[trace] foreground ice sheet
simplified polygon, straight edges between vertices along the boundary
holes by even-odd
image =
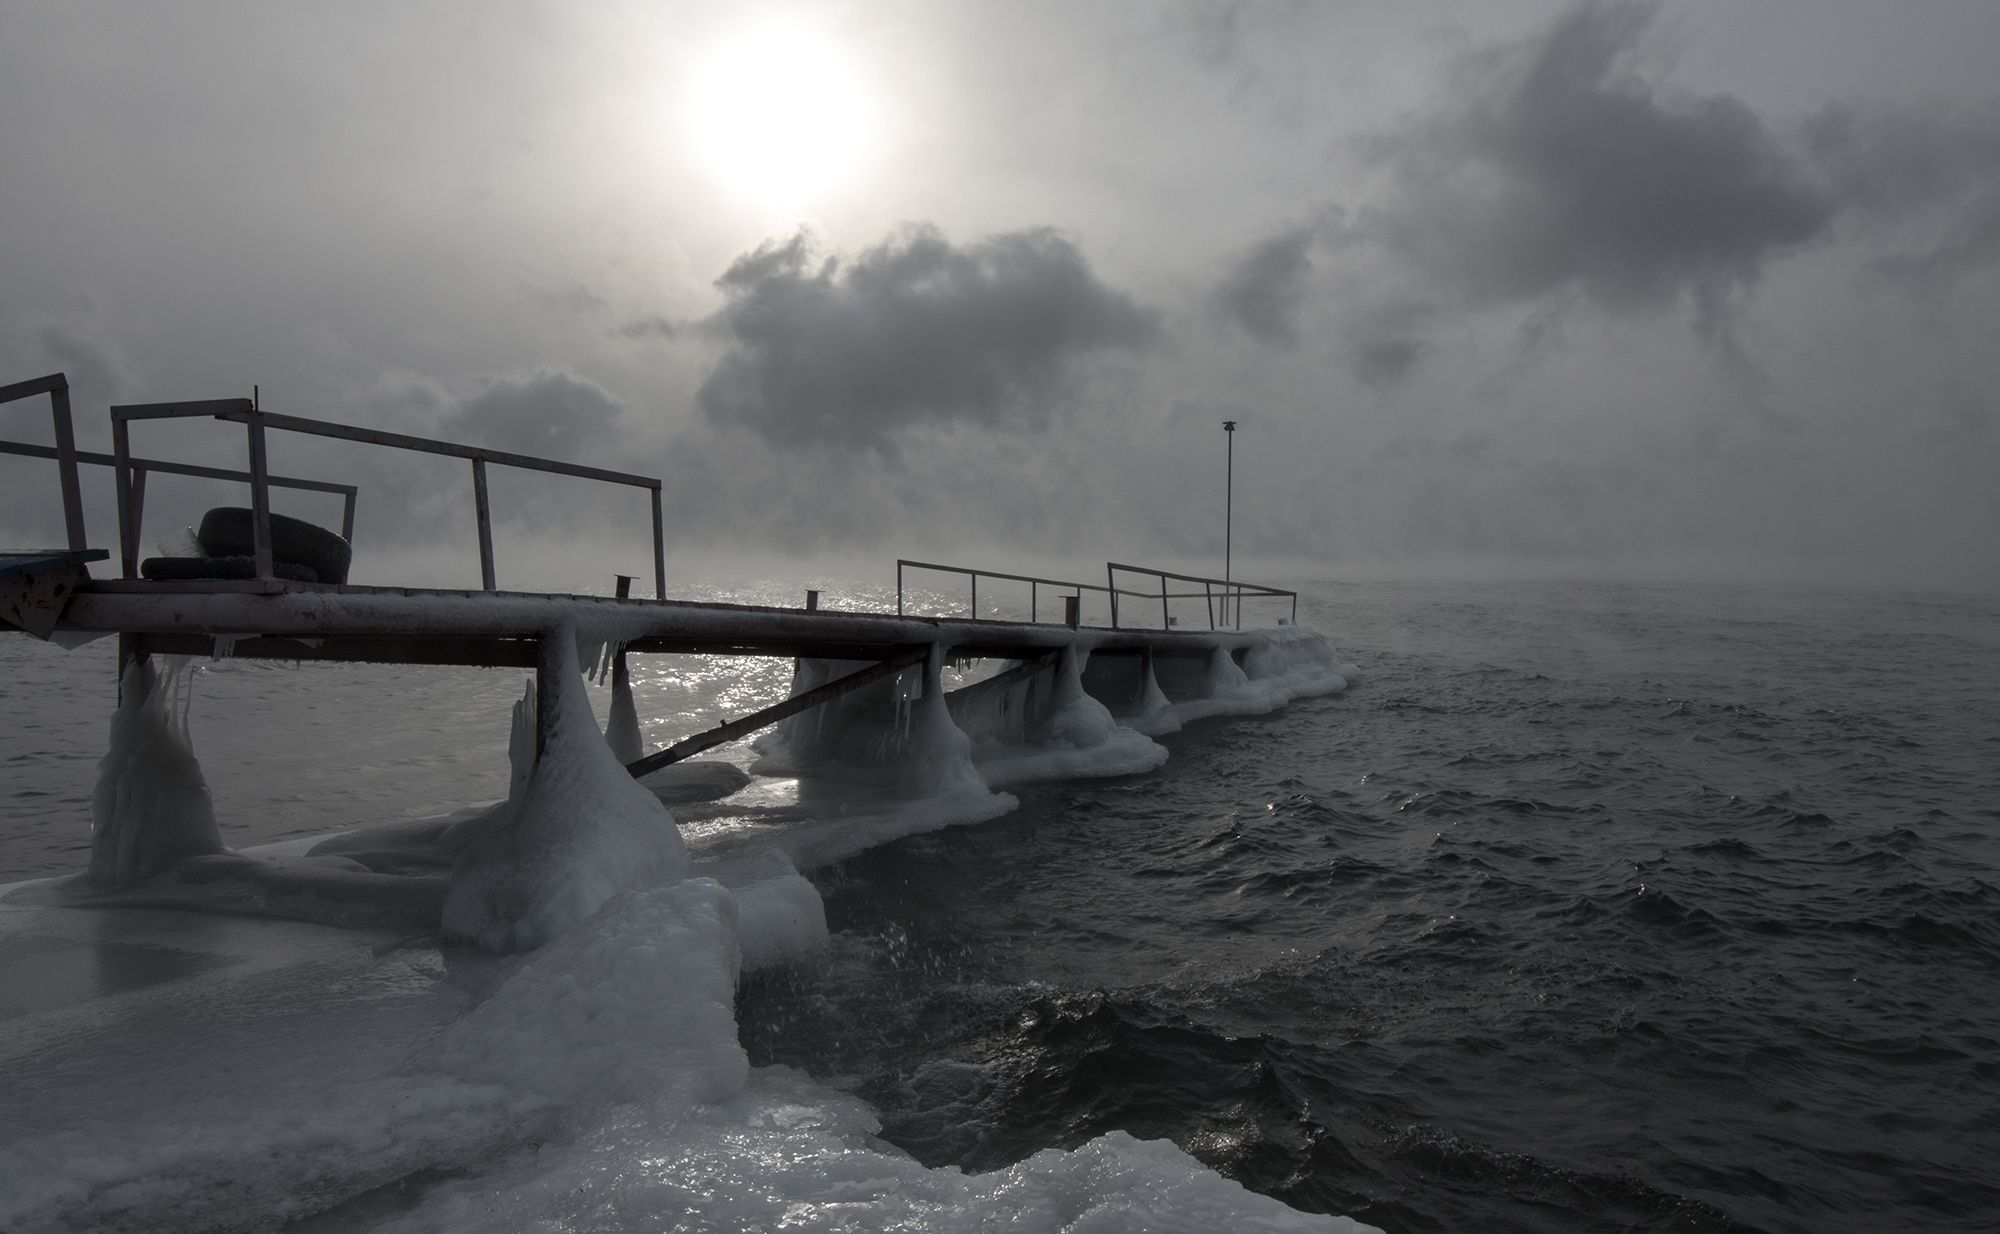
[[[557,722],[539,753],[517,741],[512,792],[502,809],[468,816],[471,859],[455,874],[447,925],[492,949],[539,943],[529,955],[498,957],[428,938],[126,908],[83,914],[0,900],[0,988],[43,991],[7,1009],[0,1061],[0,1231],[260,1230],[311,1217],[313,1230],[1337,1231],[1366,1229],[1342,1218],[1300,1214],[1212,1173],[1172,1145],[1111,1133],[1069,1152],[1047,1150],[990,1175],[924,1167],[881,1141],[869,1107],[796,1071],[750,1068],[737,1039],[733,996],[740,971],[805,955],[827,942],[823,906],[799,870],[917,831],[992,817],[1015,803],[989,786],[996,766],[1033,778],[1165,754],[1081,690],[1081,656],[1064,662],[1020,728],[969,736],[948,711],[934,665],[888,729],[862,735],[896,755],[886,797],[800,818],[777,833],[707,846],[692,865],[663,806],[626,776],[591,717],[574,659],[561,664]],[[1291,635],[1241,669],[1222,656],[1174,708],[1254,711],[1345,684],[1323,643]],[[819,725],[814,739],[853,750],[857,732]],[[1152,681],[1135,698],[1157,720],[1166,694]]]
[[[661,1230],[1357,1231],[1347,1220],[1299,1214],[1211,1173],[1172,1146],[1110,1133],[1072,1152],[1046,1151],[992,1175],[926,1168],[879,1141],[869,1108],[794,1071],[747,1068],[732,1018],[739,929],[731,895],[709,879],[620,895],[581,928],[525,959],[371,945],[365,936],[301,925],[158,913],[130,918],[182,964],[177,977],[34,1013],[0,1051],[0,1110],[9,1138],[0,1149],[0,1229],[14,1231],[258,1230],[317,1213],[316,1231]],[[91,948],[87,915],[0,909],[0,939]]]

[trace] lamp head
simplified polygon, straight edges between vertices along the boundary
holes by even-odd
[[[1236,421],[1232,420],[1225,420],[1223,424],[1225,432],[1232,433],[1236,430]]]

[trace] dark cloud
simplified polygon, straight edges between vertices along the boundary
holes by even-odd
[[[621,337],[633,340],[660,339],[673,339],[680,335],[682,329],[681,324],[667,317],[657,315],[626,322],[615,331]]]
[[[1071,390],[1081,361],[1095,352],[1143,347],[1159,335],[1154,315],[1099,280],[1074,242],[1049,228],[1004,233],[958,247],[932,226],[912,226],[848,261],[819,255],[807,234],[762,246],[734,262],[717,283],[727,302],[705,325],[728,346],[700,388],[698,405],[713,422],[745,427],[777,445],[812,444],[892,450],[897,433],[914,426],[958,423],[991,428],[1043,426]]]
[[[609,302],[585,285],[579,284],[563,289],[556,289],[532,286],[526,287],[526,293],[531,300],[553,313],[570,316],[598,313],[609,307]]]
[[[1655,307],[1694,294],[1712,308],[1757,281],[1768,260],[1821,238],[1836,213],[1836,201],[1748,106],[1730,95],[1699,96],[1671,90],[1641,75],[1636,54],[1658,6],[1646,0],[1585,0],[1533,38],[1465,55],[1441,104],[1371,143],[1369,152],[1391,180],[1391,199],[1365,220],[1370,234],[1439,288],[1474,304],[1529,302],[1572,289],[1613,310]]]
[[[1211,306],[1218,315],[1256,340],[1271,346],[1290,347],[1298,342],[1298,318],[1305,299],[1313,266],[1311,254],[1318,228],[1305,226],[1282,232],[1257,243],[1232,264],[1211,295]]]
[[[1872,224],[1913,225],[1924,233],[1914,242],[1874,263],[1885,274],[1927,282],[1949,281],[2000,256],[2000,112],[1944,112],[1834,104],[1811,116],[1804,129],[1805,148],[1840,199]]]
[[[492,379],[445,417],[442,425],[450,437],[481,445],[545,457],[575,459],[601,447],[618,426],[622,408],[618,400],[596,383],[563,370],[544,369],[522,376]]]
[[[1396,338],[1358,339],[1352,344],[1351,365],[1356,376],[1366,384],[1373,386],[1393,385],[1403,380],[1415,371],[1426,349],[1425,342],[1413,336]]]
[[[1370,386],[1383,387],[1398,384],[1413,373],[1431,348],[1423,333],[1425,325],[1434,315],[1434,309],[1425,303],[1388,301],[1349,321],[1346,333],[1346,349],[1351,369],[1359,379]]]

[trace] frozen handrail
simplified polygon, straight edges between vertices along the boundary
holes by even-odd
[[[1206,599],[1210,630],[1219,629],[1214,602],[1219,598],[1223,603],[1223,624],[1231,624],[1231,601],[1235,601],[1233,625],[1241,629],[1241,601],[1246,596],[1291,598],[1291,623],[1297,622],[1297,591],[1232,580],[1218,579],[1120,563],[1107,563],[1107,579],[1112,597],[1112,626],[1119,628],[1117,598],[1120,594],[1160,600],[1163,628],[1172,624],[1169,606],[1170,599],[1200,597]],[[1159,590],[1142,592],[1119,588],[1117,576],[1120,571],[1159,579]],[[1170,592],[1167,586],[1168,580],[1203,584],[1203,591]],[[1219,596],[1216,591],[1218,587],[1223,589]]]
[[[486,469],[487,463],[650,489],[656,596],[665,599],[662,485],[658,478],[292,415],[266,412],[250,399],[237,399],[112,406],[122,562],[127,579],[137,575],[137,528],[133,518],[129,424],[133,420],[210,417],[246,425],[252,495],[254,555],[259,578],[273,576],[268,485],[274,482],[266,467],[265,431],[274,429],[470,460],[472,464],[483,590],[496,590]]]
[[[897,614],[904,615],[905,594],[904,569],[919,569],[966,575],[970,581],[970,618],[977,620],[978,580],[984,578],[1030,583],[1030,624],[1038,621],[1038,593],[1041,586],[1049,586],[1069,591],[1079,602],[1083,591],[1106,592],[1110,589],[1101,585],[912,560],[897,559]]]

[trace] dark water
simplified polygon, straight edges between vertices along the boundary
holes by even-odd
[[[1019,813],[981,827],[912,838],[818,874],[839,939],[823,965],[753,980],[740,998],[741,1033],[753,1056],[841,1079],[881,1107],[885,1136],[929,1162],[985,1169],[1114,1128],[1170,1138],[1253,1189],[1397,1230],[2000,1230],[2000,602],[1731,588],[1365,586],[1321,588],[1306,617],[1370,672],[1361,686],[1260,721],[1216,721],[1167,739],[1173,759],[1149,778],[1028,789]]]

